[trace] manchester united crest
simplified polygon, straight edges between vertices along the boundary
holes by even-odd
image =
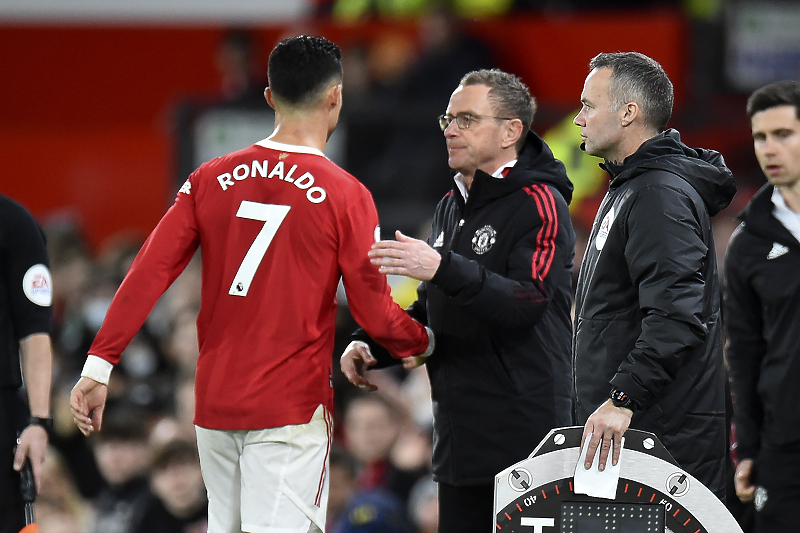
[[[485,253],[495,244],[496,232],[490,225],[486,225],[476,231],[472,239],[472,248],[474,252],[480,255]]]

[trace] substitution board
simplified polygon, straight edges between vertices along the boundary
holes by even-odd
[[[583,427],[553,429],[528,458],[500,472],[495,479],[495,533],[741,533],[741,528],[718,498],[700,482],[680,468],[654,434],[636,430],[626,431],[615,497],[611,499],[599,498],[575,493],[575,472],[581,452],[580,446]]]

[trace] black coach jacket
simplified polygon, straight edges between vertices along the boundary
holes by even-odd
[[[731,237],[726,256],[725,322],[728,334],[727,353],[732,380],[739,458],[756,458],[762,448],[774,452],[800,453],[800,324],[800,244],[773,214],[774,205],[771,200],[774,187],[767,184],[756,194],[739,217],[743,222]]]
[[[466,202],[456,187],[436,207],[429,242],[443,257],[433,280],[419,284],[417,301],[407,310],[414,318],[428,325],[434,331],[436,347],[426,364],[431,382],[434,414],[433,472],[435,480],[458,486],[492,483],[497,472],[527,457],[552,428],[571,425],[571,278],[575,239],[568,208],[573,189],[563,167],[540,137],[531,132],[514,168],[502,180],[477,171]],[[374,355],[383,361],[387,356],[372,344]]]
[[[608,399],[612,386],[620,388],[634,400],[636,407],[630,427],[655,433],[680,465],[718,495],[723,498],[726,449],[725,400],[725,372],[721,343],[720,292],[711,217],[729,205],[737,188],[719,153],[710,150],[692,149],[681,142],[678,131],[668,130],[647,141],[621,164],[603,164],[611,176],[610,186],[595,219],[580,271],[576,295],[575,332],[573,349],[577,422],[583,425],[594,410]]]

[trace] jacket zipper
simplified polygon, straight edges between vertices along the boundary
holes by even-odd
[[[451,242],[451,246],[450,249],[451,251],[456,248],[458,239],[460,235],[461,228],[462,228],[465,222],[465,218],[460,218],[458,223],[455,229],[453,238]]]

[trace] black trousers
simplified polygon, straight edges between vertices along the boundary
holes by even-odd
[[[778,452],[766,450],[762,450],[754,464],[756,491],[754,503],[755,507],[755,533],[767,533],[797,531],[797,511],[800,506],[800,452]]]
[[[18,533],[25,526],[24,511],[24,504],[21,497],[20,486],[20,476],[13,468],[14,449],[16,445],[17,434],[20,430],[21,416],[26,408],[16,389],[0,389],[0,533]]]
[[[494,503],[494,484],[471,486],[454,486],[439,482],[438,488],[439,508],[439,524],[438,533],[477,533],[495,530]]]

